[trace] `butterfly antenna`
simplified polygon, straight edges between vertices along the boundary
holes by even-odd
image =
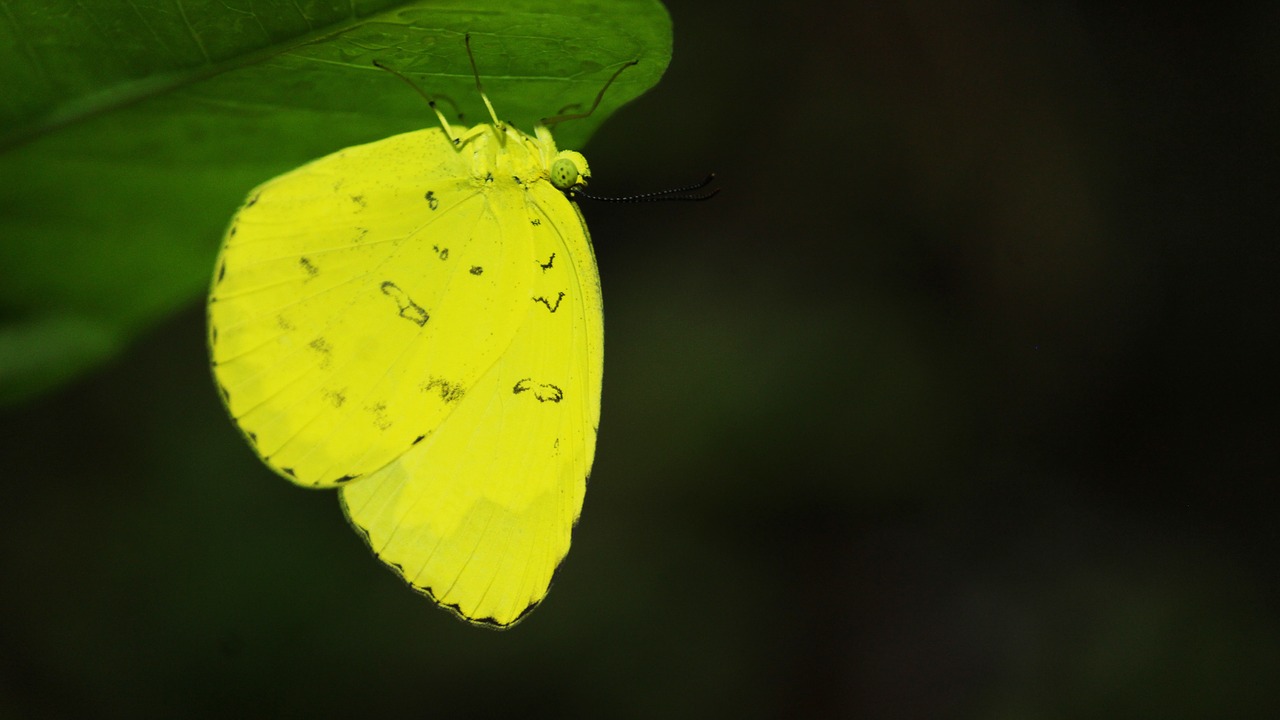
[[[486,106],[490,114],[492,120],[495,127],[502,128],[503,124],[498,118],[494,109],[482,86],[477,66],[470,45],[470,33],[465,33],[464,40],[468,57],[472,68],[477,90]]]
[[[394,69],[381,63],[377,60],[373,60],[372,64],[376,67],[390,73],[404,82],[425,99],[438,118],[447,135],[453,139],[449,124],[445,116],[436,105],[437,99],[442,100],[450,105],[460,121],[463,117],[456,103],[446,95],[429,95],[408,77]]]
[[[614,197],[600,196],[594,196],[579,190],[572,191],[571,196],[575,199],[579,197],[595,201],[612,202],[624,202],[628,203],[639,202],[682,201],[700,201],[707,200],[719,193],[720,187],[705,193],[691,193],[708,186],[715,179],[715,173],[710,173],[704,180],[696,184],[659,191],[635,195]]]
[[[600,90],[590,108],[586,111],[581,113],[563,114],[541,119],[540,123],[547,128],[564,121],[586,118],[594,112],[600,103],[605,93],[617,78],[628,68],[638,64],[640,60],[636,59],[626,63],[619,68]],[[570,105],[560,111],[567,109],[575,105]]]

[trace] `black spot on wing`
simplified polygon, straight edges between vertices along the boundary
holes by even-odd
[[[439,208],[439,200],[435,196],[433,191],[427,191],[424,197],[427,202],[430,209],[434,211]]]
[[[525,378],[516,383],[513,389],[513,394],[517,395],[527,392],[531,392],[533,397],[540,402],[550,402],[559,403],[563,398],[563,392],[557,385],[546,383],[539,383],[534,381],[530,378]]]
[[[560,292],[555,300],[554,305],[545,297],[534,297],[533,301],[543,303],[551,313],[555,313],[558,309],[562,301],[565,296],[565,292]]]
[[[363,196],[364,195],[351,195],[350,197],[351,201],[360,209],[356,212],[363,209],[367,206],[367,202]]]
[[[287,467],[281,467],[280,470],[283,474],[287,475],[292,478],[297,478],[295,471],[291,468]]]
[[[322,369],[328,369],[332,363],[332,358],[333,346],[323,337],[317,337],[310,342],[308,346],[311,349],[318,355],[317,365]]]
[[[554,260],[556,255],[553,252],[546,263],[538,263],[544,272],[549,269],[553,267]]]
[[[225,276],[226,270],[226,266],[225,259],[220,260],[215,283],[221,283]],[[233,232],[234,234],[234,227]]]
[[[309,258],[303,255],[299,260],[299,265],[308,276],[308,280],[317,276],[319,272],[319,270]]]
[[[534,218],[530,220],[532,226],[540,226],[541,224],[540,219],[536,218]]]
[[[458,401],[465,395],[465,391],[460,383],[451,383],[442,378],[431,378],[420,386],[421,391],[425,393],[429,393],[434,391],[439,394],[441,400],[447,403],[453,403]]]
[[[430,317],[425,310],[411,299],[405,292],[394,283],[389,281],[384,281],[380,286],[381,292],[394,300],[399,308],[399,316],[408,320],[423,328]]]
[[[440,248],[439,246],[433,245],[432,248],[437,254],[440,260],[447,260],[449,256],[449,248]]]
[[[483,268],[480,266],[472,266],[470,269],[470,274],[480,276],[483,272]]]
[[[365,410],[371,414],[374,427],[381,431],[386,431],[394,424],[386,414],[387,408],[385,402],[380,401],[371,405],[365,407]]]
[[[348,474],[335,479],[332,484],[338,485],[345,484],[358,478],[362,475],[358,474]]]

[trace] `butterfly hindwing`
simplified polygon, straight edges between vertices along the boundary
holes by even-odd
[[[499,626],[511,626],[545,596],[554,571],[569,549],[570,534],[580,511],[594,449],[599,413],[603,331],[598,276],[586,229],[577,208],[545,180],[528,175],[517,184],[496,183],[483,193],[488,212],[499,219],[496,230],[503,238],[527,238],[508,245],[528,247],[520,260],[531,274],[518,288],[517,326],[503,352],[431,434],[381,470],[342,489],[343,505],[352,523],[361,529],[374,552],[412,585],[469,620]],[[538,152],[534,139],[510,131],[503,157],[493,160],[503,171],[518,152],[516,139]]]

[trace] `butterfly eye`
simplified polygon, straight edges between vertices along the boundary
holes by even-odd
[[[584,183],[580,181],[581,176],[577,166],[570,158],[560,157],[553,162],[550,172],[551,183],[556,187],[564,192]]]

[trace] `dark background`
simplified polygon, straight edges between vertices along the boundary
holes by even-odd
[[[53,394],[0,413],[3,471],[0,716],[400,716],[1062,718],[1280,717],[1276,502],[1276,184],[1280,6],[1264,3],[1192,11],[1009,1],[751,5],[670,0],[677,50],[664,82],[607,123],[587,148],[598,193],[627,194],[683,184],[715,169],[724,191],[710,203],[586,207],[605,289],[607,354],[599,452],[574,548],[545,604],[506,634],[467,627],[400,586],[345,525],[333,493],[303,493],[263,469],[227,419],[209,380],[200,297],[105,368]]]

